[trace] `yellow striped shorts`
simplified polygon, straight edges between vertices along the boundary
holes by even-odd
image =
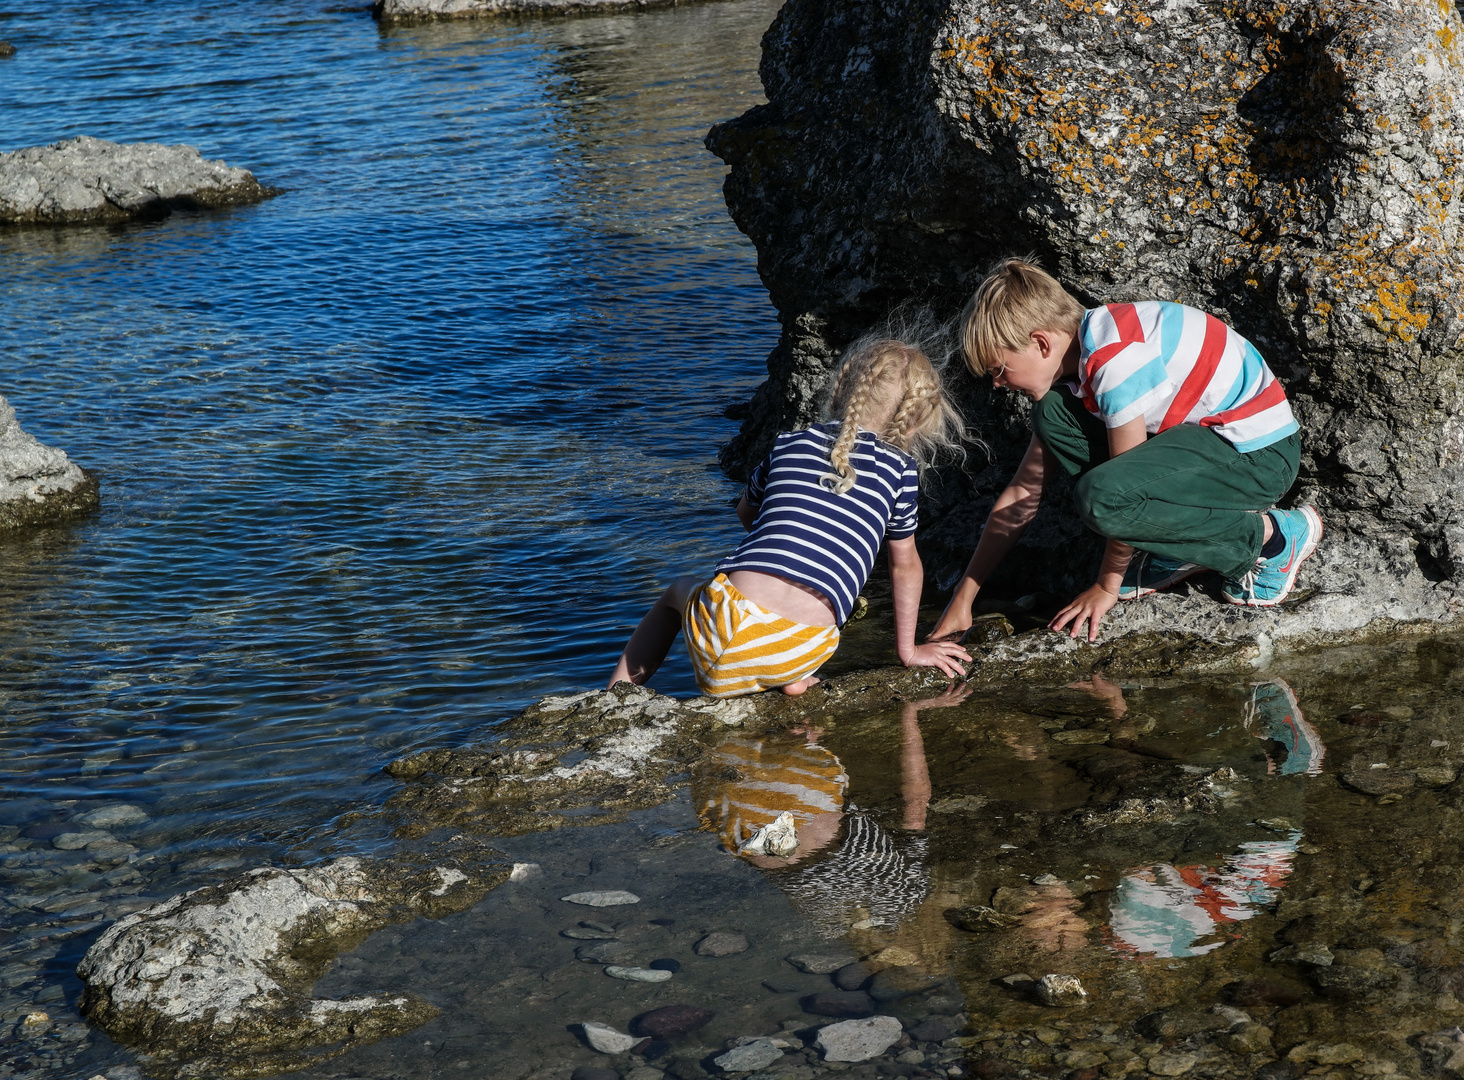
[[[698,685],[704,693],[716,697],[731,697],[781,687],[812,674],[833,655],[841,638],[837,626],[806,626],[768,612],[741,595],[722,573],[690,594],[684,613],[683,632]]]

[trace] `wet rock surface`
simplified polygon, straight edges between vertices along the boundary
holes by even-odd
[[[1320,644],[1332,633],[1458,618],[1460,453],[1464,408],[1460,260],[1464,28],[1455,5],[1181,3],[1162,8],[955,0],[887,4],[791,0],[768,33],[761,72],[770,102],[713,129],[707,144],[733,167],[725,190],[732,215],[753,241],[784,330],[740,434],[723,452],[723,467],[739,477],[764,453],[774,433],[808,423],[841,347],[904,301],[954,316],[994,257],[1033,250],[1088,304],[1155,297],[1191,303],[1227,319],[1255,342],[1285,384],[1304,430],[1302,478],[1292,497],[1320,505],[1328,534],[1301,576],[1299,602],[1265,614],[1228,612],[1197,592],[1125,611],[1109,633],[1172,633],[1266,649],[1279,642]],[[931,482],[923,493],[922,548],[935,578],[948,582],[961,570],[984,516],[1029,438],[1023,400],[960,375],[955,387],[994,457]],[[1075,519],[1062,483],[993,587],[1070,593],[1091,582],[1098,546]]]
[[[94,509],[99,501],[99,486],[96,478],[71,461],[63,450],[42,444],[22,429],[12,406],[0,395],[0,534],[19,527],[52,524],[70,519]]]
[[[175,210],[228,206],[259,202],[279,192],[260,184],[250,171],[203,158],[196,147],[150,143],[119,144],[84,135],[42,147],[33,147],[0,154],[0,225],[106,224],[165,216]]]
[[[139,1048],[153,1076],[243,1076],[296,1068],[350,1046],[406,1032],[436,1013],[435,1007],[416,995],[385,992],[340,999],[311,997],[310,988],[338,952],[349,950],[371,932],[389,923],[443,915],[469,906],[506,874],[446,865],[417,868],[345,858],[312,869],[258,869],[234,881],[188,893],[124,917],[101,936],[77,969],[86,986],[81,1010],[116,1041]]]

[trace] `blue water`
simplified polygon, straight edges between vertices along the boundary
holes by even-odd
[[[191,144],[286,190],[265,204],[129,227],[0,232],[0,386],[26,429],[101,476],[102,510],[77,526],[0,540],[0,801],[44,798],[56,819],[119,799],[148,809],[147,888],[165,893],[190,882],[189,858],[234,847],[266,860],[350,807],[375,806],[392,786],[378,770],[404,748],[480,738],[501,717],[546,692],[602,683],[629,631],[668,575],[706,566],[739,532],[714,452],[736,427],[720,413],[756,385],[778,330],[749,245],[730,222],[719,192],[724,167],[700,145],[707,127],[761,101],[757,41],[778,7],[776,0],[739,0],[624,16],[488,21],[379,30],[365,9],[304,0],[181,4],[17,1],[0,16],[0,34],[20,51],[0,64],[0,150],[78,135]],[[656,685],[673,693],[692,690],[686,661],[674,658]]]

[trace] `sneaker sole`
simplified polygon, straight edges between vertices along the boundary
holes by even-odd
[[[1284,602],[1293,589],[1300,567],[1316,551],[1324,532],[1324,527],[1319,515],[1313,506],[1308,505],[1300,508],[1309,525],[1307,540],[1298,556],[1293,562],[1283,589],[1276,597],[1267,600],[1224,597],[1227,602],[1235,606],[1262,607],[1276,606]]]
[[[1170,587],[1191,577],[1205,572],[1207,568],[1192,564],[1188,569],[1184,569],[1153,585],[1142,587],[1127,595],[1120,592],[1119,597],[1120,602],[1128,602],[1139,599]]]

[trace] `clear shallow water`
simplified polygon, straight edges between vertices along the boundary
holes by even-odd
[[[719,190],[724,167],[700,146],[706,128],[759,102],[758,41],[778,3],[751,0],[597,19],[490,21],[379,31],[365,10],[326,3],[20,3],[0,15],[0,33],[20,50],[0,68],[3,150],[79,135],[192,144],[286,191],[263,205],[124,228],[0,232],[0,387],[29,431],[101,475],[102,511],[74,528],[0,540],[0,814],[27,828],[117,801],[141,805],[153,816],[142,854],[146,892],[165,892],[215,876],[219,858],[272,859],[350,806],[376,803],[390,785],[377,771],[400,747],[468,739],[543,692],[599,682],[662,579],[715,558],[737,531],[713,454],[735,428],[720,412],[756,384],[777,330],[749,245],[728,220]],[[4,896],[100,886],[62,858],[32,859]],[[0,938],[0,950],[22,960],[57,919],[6,911],[28,933]],[[685,661],[674,657],[659,685],[690,690]],[[18,1000],[38,986],[0,961]]]

